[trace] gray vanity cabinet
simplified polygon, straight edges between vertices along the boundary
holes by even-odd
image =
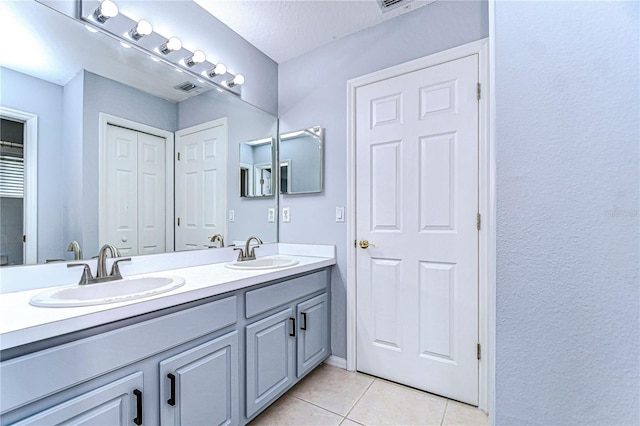
[[[310,371],[322,361],[329,356],[329,348],[328,331],[329,318],[328,297],[326,292],[325,293],[297,305],[297,316],[299,323],[299,327],[297,343],[297,376],[301,377]]]
[[[111,425],[115,426],[135,424],[141,425],[143,420],[142,406],[143,372],[136,372],[90,391],[70,400],[54,406],[44,411],[23,420],[14,424],[19,426],[34,425],[82,424],[103,425]]]
[[[245,300],[248,324],[245,328],[246,338],[246,415],[250,419],[271,403],[330,355],[329,310],[328,300],[329,282],[328,270],[323,270],[314,273],[246,292]]]
[[[247,417],[251,417],[263,407],[269,403],[293,384],[294,380],[295,333],[293,313],[293,309],[289,307],[246,327],[246,349]]]
[[[161,425],[227,425],[239,423],[238,378],[239,363],[238,344],[238,331],[232,332],[188,350],[160,362],[160,383]]]

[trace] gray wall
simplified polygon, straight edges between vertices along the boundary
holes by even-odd
[[[346,268],[347,256],[346,223],[335,223],[335,206],[346,206],[346,84],[347,80],[375,71],[483,38],[488,36],[488,15],[486,2],[474,1],[438,1],[413,12],[360,32],[283,63],[279,65],[278,105],[281,133],[317,125],[325,128],[325,188],[322,194],[282,196],[281,207],[291,207],[291,222],[280,224],[280,242],[333,244],[337,245],[337,264],[332,273],[332,352],[339,357],[346,357]]]
[[[496,423],[501,424],[639,425],[640,413],[638,238],[639,234],[638,200],[639,116],[639,2],[497,2],[496,7],[497,231],[497,292]]]
[[[63,88],[58,85],[51,83],[5,68],[0,68],[0,86],[2,90],[2,96],[0,101],[3,106],[34,114],[38,116],[38,222],[38,261],[43,262],[49,258],[59,258],[60,251],[57,243],[62,240],[62,194],[64,190],[61,186],[61,172],[62,156],[60,148],[63,142],[62,135],[62,118]]]

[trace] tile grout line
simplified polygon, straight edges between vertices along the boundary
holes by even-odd
[[[373,384],[377,379],[378,378],[372,377],[373,380],[371,382],[357,399],[352,406],[348,411],[345,417],[347,420],[349,415],[364,396]],[[360,422],[355,422],[358,423]]]
[[[449,404],[450,399],[446,399],[445,409],[444,409],[440,423],[440,426],[442,426],[444,422]]]
[[[300,397],[291,395],[291,397],[299,400],[303,402],[314,406],[328,412],[336,415],[340,417],[344,420],[347,417],[335,412],[310,401],[308,401]]]

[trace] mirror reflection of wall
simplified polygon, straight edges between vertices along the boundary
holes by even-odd
[[[321,127],[317,126],[280,135],[279,151],[280,163],[280,190],[282,194],[300,194],[322,192],[323,184],[323,132]]]

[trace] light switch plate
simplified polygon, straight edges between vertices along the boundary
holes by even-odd
[[[271,223],[275,222],[275,208],[269,208],[268,211],[268,222]]]
[[[290,208],[288,207],[284,207],[282,210],[282,222],[285,223],[289,223],[291,218],[290,217]]]
[[[235,220],[235,210],[229,210],[229,213],[228,218],[229,222],[234,222]]]
[[[336,207],[336,222],[343,222],[345,221],[344,212],[344,207]]]

